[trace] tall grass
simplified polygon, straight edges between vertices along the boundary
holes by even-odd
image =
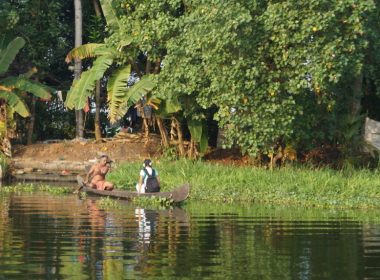
[[[360,170],[346,170],[338,171],[326,168],[322,169],[316,169],[304,167],[290,167],[278,169],[272,171],[262,168],[250,167],[227,166],[198,161],[181,160],[175,161],[156,160],[155,164],[161,179],[163,192],[188,181],[192,186],[191,193],[191,200],[202,200],[226,202],[240,201],[245,202],[266,202],[272,204],[286,204],[310,206],[320,206],[327,207],[331,206],[357,208],[380,207],[380,171]],[[109,179],[122,189],[134,190],[141,165],[140,163],[124,163],[110,174]]]

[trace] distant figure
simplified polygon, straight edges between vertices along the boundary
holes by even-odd
[[[109,170],[110,170],[112,161],[110,159],[107,155],[102,155],[99,160],[99,163],[93,165],[90,170],[87,174],[85,181],[85,183],[89,185],[89,187],[94,188],[100,190],[109,190],[109,191],[113,190],[113,184],[110,182],[105,181],[105,177]]]
[[[158,173],[152,166],[152,161],[149,159],[145,159],[143,163],[143,169],[141,170],[139,176],[140,174],[139,180],[136,186],[136,188],[137,192],[142,193],[146,193],[159,192],[160,190],[160,184],[159,180]]]

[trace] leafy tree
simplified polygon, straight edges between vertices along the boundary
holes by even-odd
[[[179,98],[182,102],[193,106],[184,106],[186,115],[199,106],[205,110],[217,105],[218,111],[215,116],[220,126],[226,128],[227,146],[236,144],[245,152],[252,155],[271,151],[277,142],[293,138],[296,126],[296,120],[302,123],[304,119],[312,116],[303,116],[308,104],[326,108],[327,113],[336,110],[338,98],[343,95],[354,96],[354,82],[361,74],[368,42],[368,35],[371,31],[368,20],[377,11],[373,1],[345,1],[333,2],[324,0],[303,2],[289,0],[272,2],[262,1],[237,1],[233,2],[219,1],[188,2],[183,17],[179,17],[173,25],[178,26],[179,30],[166,44],[167,53],[163,62],[164,66],[160,75],[158,89],[162,95],[171,98]],[[348,82],[352,87],[345,86]]]
[[[72,75],[65,64],[62,62],[68,50],[72,47],[73,33],[68,31],[73,30],[73,7],[73,3],[66,1],[47,1],[28,0],[24,1],[1,1],[0,6],[0,11],[9,17],[14,18],[12,22],[12,27],[8,29],[6,33],[12,38],[19,36],[25,39],[27,43],[22,49],[12,64],[8,72],[13,75],[20,73],[27,72],[35,68],[39,70],[33,75],[33,79],[55,87],[58,90],[64,91],[69,85],[68,81],[70,80]],[[58,105],[62,102],[57,96],[53,97],[50,102],[42,102],[32,96],[29,96],[24,99],[30,109],[31,113],[30,118],[16,118],[19,138],[16,141],[26,141],[30,143],[33,139],[37,139],[41,140],[49,138],[57,138],[60,133],[60,130],[47,130],[53,134],[49,134],[43,129],[56,125],[52,123],[53,119],[59,122],[74,124],[74,115],[64,111],[63,107]],[[40,125],[34,126],[35,122]],[[58,120],[57,116],[62,116]],[[56,111],[52,108],[60,110]]]
[[[111,90],[110,101],[122,109],[129,97],[125,88],[130,81],[149,75],[156,85],[151,94],[163,100],[161,108],[166,104],[176,104],[171,116],[188,126],[193,140],[205,144],[207,137],[205,123],[207,113],[216,108],[214,118],[225,131],[226,146],[239,146],[243,152],[253,156],[272,152],[279,143],[289,143],[305,150],[323,144],[352,146],[353,141],[359,137],[362,122],[360,102],[364,92],[378,92],[378,71],[379,37],[379,1],[369,0],[360,1],[348,0],[333,2],[327,0],[299,1],[292,0],[272,1],[214,1],[169,1],[105,0],[101,2],[109,33],[104,45],[88,45],[88,52],[83,52],[83,56],[97,56],[96,60],[80,86],[71,90],[80,92],[73,95],[72,106],[82,106],[85,98],[91,94],[96,80],[117,64],[119,79],[115,76],[109,81],[120,81],[117,94]],[[120,117],[122,110],[118,116],[110,106],[111,116]]]
[[[35,96],[46,100],[51,98],[51,96],[47,87],[37,82],[30,80],[29,78],[35,71],[15,77],[6,75],[7,70],[17,54],[24,45],[26,41],[18,36],[6,45],[3,38],[3,45],[0,45],[0,75],[6,76],[0,79],[0,100],[7,102],[0,102],[1,107],[0,112],[1,112],[0,119],[2,129],[1,136],[3,144],[3,148],[9,146],[8,141],[8,119],[13,119],[13,111],[24,117],[26,117],[30,115],[29,111],[24,101],[23,95],[27,92],[34,94]],[[7,151],[7,155],[9,155],[11,151]],[[7,145],[4,145],[4,141],[6,141]]]

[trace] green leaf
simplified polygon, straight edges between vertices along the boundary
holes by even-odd
[[[181,104],[179,103],[177,99],[173,99],[169,100],[164,100],[161,102],[161,106],[158,107],[160,108],[156,111],[155,112],[156,115],[161,117],[165,117],[171,114],[179,112],[181,110],[182,110]]]
[[[118,45],[118,49],[119,51],[123,49],[126,46],[130,45],[132,43],[133,39],[133,37],[132,36],[124,35],[123,34],[123,38]]]
[[[22,37],[17,37],[9,43],[6,49],[1,50],[0,53],[0,74],[2,74],[6,72],[18,53],[21,48],[25,45],[25,41]]]
[[[65,103],[66,107],[70,109],[74,108],[78,110],[83,108],[85,106],[87,99],[93,92],[94,86],[95,88],[96,81],[102,78],[106,70],[109,68],[113,61],[113,56],[101,56],[96,59],[91,69],[87,71],[83,72],[79,80],[74,82],[68,93]]]
[[[142,97],[142,96],[146,95],[153,89],[155,85],[149,75],[146,75],[142,77],[140,81],[136,83],[128,90],[127,95],[127,100],[130,104],[134,104],[138,102]]]
[[[30,114],[28,109],[26,105],[21,96],[19,96],[19,94],[14,91],[12,92],[0,91],[0,99],[4,99],[11,108],[13,110],[17,113],[23,117],[28,117]]]
[[[49,88],[48,87],[37,82],[32,80],[30,80],[22,76],[18,76],[20,77],[12,77],[6,78],[0,81],[1,84],[4,85],[8,87],[17,88],[18,90],[31,93],[36,96],[43,99],[50,99],[51,95],[49,91],[53,90]]]
[[[190,120],[186,123],[188,123],[188,128],[189,128],[192,139],[197,142],[200,142],[202,135],[202,121],[198,120]]]
[[[141,80],[134,84],[131,88],[126,90],[126,94],[123,98],[123,101],[121,102],[118,100],[111,99],[108,106],[113,108],[113,112],[108,115],[112,124],[116,121],[126,113],[128,109],[128,105],[134,104],[138,102],[141,98],[141,97],[145,95],[152,90],[155,85],[148,75],[143,76]]]
[[[75,48],[70,51],[67,55],[65,59],[66,63],[70,63],[72,60],[77,59],[82,59],[94,57],[100,55],[99,50],[100,49],[106,50],[105,45],[106,44],[88,43],[90,44],[85,44]]]
[[[208,147],[208,132],[206,123],[203,123],[202,128],[202,135],[200,141],[200,145],[199,145],[201,154],[202,153],[205,153]]]
[[[119,114],[119,108],[123,106],[127,90],[127,83],[130,76],[131,71],[131,67],[132,66],[128,65],[116,71],[110,78],[107,85],[108,101],[109,113],[110,119],[114,120],[118,117],[122,117]]]
[[[117,16],[116,11],[112,6],[112,0],[100,0],[100,1],[105,19],[106,19],[107,24],[111,29],[116,30],[122,30],[122,24],[119,20]]]

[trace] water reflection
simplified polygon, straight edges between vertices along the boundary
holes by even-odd
[[[0,279],[136,279],[140,278],[163,279],[177,278],[196,279],[218,278],[229,279],[380,279],[380,227],[378,222],[370,222],[346,213],[318,210],[314,212],[302,209],[286,210],[280,208],[221,206],[209,204],[189,204],[185,210],[179,208],[160,210],[137,208],[126,204],[120,209],[101,210],[96,200],[90,199],[81,200],[74,196],[59,197],[46,194],[13,194],[0,197]]]

